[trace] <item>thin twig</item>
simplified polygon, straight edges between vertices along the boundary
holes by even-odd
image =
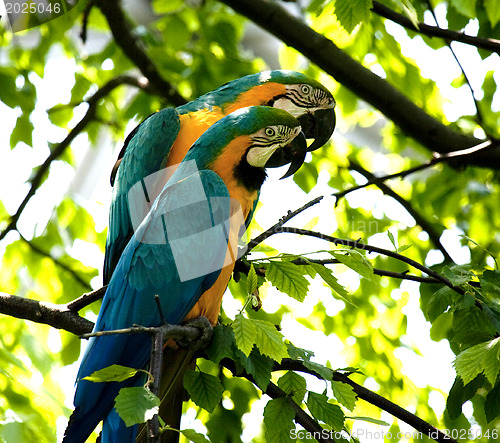
[[[405,263],[435,278],[458,293],[462,295],[465,293],[461,288],[455,286],[445,277],[425,266],[419,263],[414,260],[393,251],[378,247],[362,243],[358,241],[347,239],[343,239],[335,237],[318,232],[304,229],[289,227],[281,227],[279,232],[290,233],[309,236],[317,238],[331,242],[337,245],[347,246],[353,248],[360,249],[390,257]]]
[[[373,178],[364,183],[333,194],[331,195],[337,198],[337,201],[344,197],[350,193],[367,187],[373,185],[377,186],[381,183],[392,179],[399,178],[401,179],[409,175],[429,168],[441,163],[447,162],[454,165],[455,161],[459,165],[464,164],[467,158],[486,152],[494,147],[494,141],[488,140],[474,146],[461,150],[445,153],[434,152],[432,158],[427,162],[399,172],[378,177],[373,176]]]
[[[248,254],[255,246],[263,242],[269,237],[275,233],[279,232],[281,227],[289,220],[305,210],[313,206],[321,201],[325,196],[318,196],[304,205],[297,209],[293,211],[288,211],[286,215],[281,218],[276,224],[253,239],[249,242],[246,253]]]
[[[403,280],[407,280],[425,283],[441,283],[440,280],[433,277],[426,277],[413,275],[408,273],[408,271],[402,272],[398,272],[385,270],[377,268],[373,268],[373,274],[380,276],[385,276],[399,279]],[[312,262],[313,263],[319,264],[324,266],[328,264],[338,264],[342,263],[338,260],[333,258],[325,259],[308,259],[298,258],[290,262],[297,265],[307,265]],[[245,272],[244,267],[239,267],[238,272]],[[262,271],[257,270],[257,272],[259,275]],[[468,284],[474,283],[473,281]],[[264,273],[261,275],[265,275],[265,271]]]
[[[74,312],[78,312],[78,311],[103,297],[107,289],[107,285],[106,285],[96,290],[85,294],[84,294],[66,305],[67,309]]]
[[[383,193],[389,196],[399,203],[412,217],[419,226],[428,234],[431,241],[441,252],[444,256],[445,260],[454,264],[453,260],[441,242],[439,233],[434,228],[412,205],[411,203],[397,193],[387,185],[381,182],[380,181],[377,185]],[[364,176],[368,180],[374,180],[377,178],[373,174],[365,169],[357,163],[351,160],[350,163],[350,169],[358,172]]]
[[[82,41],[83,44],[85,44],[87,39],[87,33],[88,21],[90,14],[91,10],[95,5],[94,0],[89,0],[89,1],[84,10],[82,17],[82,28],[80,33],[80,37]]]
[[[50,259],[54,264],[70,274],[83,288],[87,289],[91,289],[90,283],[85,281],[75,270],[58,259],[52,256],[51,254],[34,244],[34,242],[26,239],[24,236],[20,235],[20,237],[33,251],[42,256]]]
[[[470,36],[462,32],[440,28],[424,24],[419,22],[416,28],[412,21],[407,17],[392,10],[379,2],[375,0],[373,2],[372,11],[378,15],[396,23],[412,31],[426,35],[430,37],[438,37],[450,41],[455,41],[468,44],[480,48],[500,54],[500,40]]]
[[[476,110],[476,114],[478,122],[481,127],[484,127],[484,119],[480,108],[479,103],[475,96],[475,92],[467,74],[455,51],[454,50],[451,45],[451,41],[445,38],[445,42],[456,62],[462,73],[470,91],[472,99],[474,103]],[[438,29],[441,29],[436,15],[433,7],[430,0],[426,0],[427,5],[436,24]]]
[[[154,335],[158,333],[162,333],[164,337],[172,338],[176,340],[179,339],[183,339],[192,341],[196,341],[200,336],[200,331],[198,328],[188,325],[184,325],[164,324],[157,327],[148,327],[139,325],[135,325],[131,327],[111,330],[96,331],[88,333],[81,334],[80,337],[85,339],[93,337],[112,335],[146,333]]]
[[[441,283],[441,281],[433,277],[416,276],[416,275],[409,274],[406,272],[399,272],[391,271],[375,268],[374,267],[373,272],[375,275],[382,276],[404,280],[414,281],[422,283]]]

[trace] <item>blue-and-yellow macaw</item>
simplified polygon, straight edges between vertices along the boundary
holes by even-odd
[[[277,70],[246,76],[230,82],[207,94],[183,106],[175,108],[166,108],[150,116],[131,132],[125,142],[111,176],[113,192],[106,249],[103,281],[107,284],[124,248],[133,233],[133,225],[130,215],[128,194],[132,186],[151,174],[180,163],[193,143],[215,122],[238,109],[249,106],[265,105],[285,110],[300,121],[305,137],[316,139],[307,150],[312,151],[324,145],[329,139],[335,127],[334,98],[326,88],[315,80],[301,73],[291,71]],[[168,173],[156,182],[156,189],[158,193],[168,179]],[[284,159],[274,158],[276,163]],[[141,211],[133,211],[137,217]]]
[[[279,166],[289,163],[296,164],[295,159],[303,160],[307,147],[299,121],[286,111],[270,107],[256,106],[237,110],[213,124],[195,142],[180,165],[160,192],[148,213],[125,247],[110,280],[94,330],[99,331],[126,328],[136,324],[147,326],[161,325],[161,317],[153,296],[159,295],[162,311],[168,323],[179,324],[186,319],[203,315],[213,324],[217,322],[222,296],[228,283],[234,264],[233,255],[242,226],[251,214],[261,186],[266,177],[265,168]],[[119,388],[143,381],[135,380],[118,383],[94,383],[82,379],[97,370],[116,364],[142,369],[147,366],[152,341],[147,333],[93,337],[83,358],[78,375],[74,404],[75,408],[65,433],[64,443],[83,443],[100,421],[104,419],[101,443],[125,443],[135,441],[136,426],[127,428],[112,408]]]

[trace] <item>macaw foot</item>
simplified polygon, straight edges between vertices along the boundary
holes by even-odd
[[[195,351],[203,348],[207,346],[210,341],[213,332],[213,328],[208,319],[204,315],[185,322],[183,326],[190,326],[195,328],[200,331],[200,336],[195,339],[177,339],[176,342],[179,347],[185,349],[189,349]]]

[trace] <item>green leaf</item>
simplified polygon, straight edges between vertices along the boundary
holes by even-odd
[[[403,252],[411,248],[413,246],[410,244],[404,244],[406,245],[399,246],[397,250],[397,252],[401,254]]]
[[[348,409],[348,410],[353,411],[356,404],[357,399],[356,395],[351,386],[345,383],[337,381],[332,381],[331,384],[333,395],[339,403]]]
[[[432,325],[430,331],[430,338],[435,341],[438,342],[443,339],[447,338],[449,333],[452,328],[453,316],[449,311],[440,315],[434,320],[433,319]],[[485,341],[487,338],[483,340],[480,341]]]
[[[135,424],[142,423],[150,419],[157,413],[161,402],[159,398],[154,395],[151,391],[143,387],[127,387],[120,390],[118,395],[115,400],[115,407],[118,414],[124,421],[127,427]]]
[[[425,313],[430,322],[434,322],[440,315],[446,311],[452,302],[454,291],[447,286],[443,286],[431,296],[427,305],[427,311]]]
[[[293,371],[287,371],[283,376],[279,378],[277,383],[279,388],[281,388],[286,394],[291,395],[296,403],[301,404],[306,392],[307,385],[305,378]]]
[[[270,400],[264,408],[264,423],[266,431],[266,441],[273,442],[290,441],[290,431],[294,428],[294,424],[293,420],[295,416],[295,412],[286,397]]]
[[[484,383],[484,376],[481,374],[477,376],[469,383],[464,386],[463,380],[459,377],[456,378],[450,390],[446,403],[446,408],[450,418],[454,420],[458,419],[462,413],[462,405],[467,401],[474,397],[478,389],[482,387]]]
[[[74,114],[73,108],[67,105],[62,105],[52,108],[47,111],[50,121],[54,124],[61,127],[66,127],[67,123],[70,121]]]
[[[218,364],[223,358],[227,357],[234,360],[236,357],[236,345],[234,333],[230,326],[220,324],[213,328],[212,338],[206,352],[210,360]]]
[[[0,100],[6,105],[11,108],[14,108],[19,105],[18,100],[18,91],[16,85],[16,76],[18,75],[18,71],[12,67],[8,67],[2,66],[0,69]]]
[[[480,279],[481,287],[483,291],[491,296],[496,298],[500,298],[500,272],[496,270],[485,270]]]
[[[337,280],[333,275],[331,270],[320,264],[312,262],[309,263],[313,268],[321,277],[326,284],[332,289],[333,293],[338,295],[339,298],[348,303],[355,306],[350,299],[349,293],[345,289],[342,285],[339,284]]]
[[[187,370],[185,374],[183,383],[192,401],[198,406],[211,413],[221,400],[224,389],[219,379],[213,375],[198,371],[191,370]]]
[[[481,343],[471,347],[460,353],[456,358],[454,363],[457,373],[462,379],[465,384],[469,383],[478,375],[483,373],[491,384],[494,385],[500,370],[500,337],[487,342]]]
[[[127,367],[119,365],[113,365],[94,372],[89,376],[83,378],[88,381],[97,382],[120,382],[128,379],[136,375],[139,370],[134,368]]]
[[[164,37],[166,41],[168,41],[170,47],[174,50],[182,50],[186,44],[189,40],[190,36],[190,32],[185,22],[179,16],[175,15],[171,15],[165,19],[165,24],[163,30]],[[159,5],[159,2],[155,3]]]
[[[297,347],[291,343],[287,343],[287,348],[290,358],[295,359],[300,359],[306,361],[310,360],[310,358],[314,356],[314,352]]]
[[[370,262],[358,251],[350,249],[352,250],[344,250],[340,251],[336,250],[329,251],[331,255],[346,266],[353,270],[370,281],[374,280],[373,268]]]
[[[443,271],[444,276],[450,280],[453,285],[458,286],[462,284],[466,283],[472,280],[475,276],[474,272],[471,271],[469,265],[458,265],[450,267],[446,266]]]
[[[275,362],[270,358],[261,354],[256,348],[255,348],[247,358],[243,353],[239,352],[239,360],[246,371],[254,377],[255,381],[260,388],[265,391],[271,378],[272,370]]]
[[[500,383],[497,383],[491,391],[487,394],[485,403],[484,408],[486,414],[486,418],[488,423],[500,415]]]
[[[232,323],[232,327],[233,329],[236,342],[236,346],[248,357],[253,347],[257,340],[257,328],[255,324],[250,320],[246,318],[240,313],[236,315],[235,319]]]
[[[399,5],[403,12],[411,21],[413,25],[417,28],[418,28],[418,16],[417,12],[411,2],[411,0],[395,0],[395,2]]]
[[[372,7],[372,0],[335,0],[334,8],[335,14],[340,23],[348,33],[351,33],[358,24],[363,21],[368,19],[370,15],[370,10]]]
[[[194,442],[195,443],[211,443],[211,441],[206,437],[202,434],[196,432],[195,430],[191,429],[186,429],[180,431],[182,435],[190,441]]]
[[[383,426],[390,426],[390,424],[382,420],[373,418],[372,417],[356,416],[350,416],[345,418],[348,418],[346,419],[358,420]]]
[[[451,3],[459,13],[469,18],[475,18],[476,16],[476,0],[452,0]]]
[[[15,126],[11,134],[10,141],[10,145],[13,149],[19,142],[23,142],[29,146],[32,146],[32,135],[34,128],[29,118],[29,114],[22,113],[18,118]]]
[[[251,295],[256,291],[258,284],[258,280],[256,272],[254,267],[251,263],[250,268],[247,277],[247,293]]]
[[[487,71],[482,87],[484,93],[486,97],[482,99],[487,101],[487,97],[491,97],[491,99],[496,92],[497,88],[496,83],[493,77],[495,71]],[[465,235],[460,235],[460,237],[473,244],[489,255],[493,260],[497,269],[498,265],[495,255],[487,249],[480,244],[475,241],[471,238]],[[462,84],[465,84],[465,79],[464,79]],[[489,102],[491,106],[491,100],[490,99]],[[461,85],[456,86],[460,87]]]
[[[289,357],[286,345],[283,340],[283,336],[272,323],[264,320],[251,320],[256,327],[257,331],[257,337],[256,344],[261,354],[268,356],[277,362],[280,363],[283,358]]]
[[[393,246],[396,251],[397,251],[398,247],[396,242],[394,236],[391,231],[388,230],[387,233],[387,235]]]
[[[308,361],[304,361],[304,366],[311,370],[312,370],[318,374],[319,376],[325,380],[331,381],[332,379],[333,373],[332,369],[326,367],[320,364],[314,362]]]
[[[315,419],[322,421],[331,426],[336,431],[340,431],[343,429],[344,419],[344,415],[341,409],[338,405],[334,405],[328,402],[328,399],[326,395],[318,394],[313,392],[309,392],[306,404],[309,410]]]
[[[271,261],[266,268],[266,278],[277,288],[282,292],[301,302],[305,299],[308,290],[309,282],[300,271],[299,267],[289,262],[285,262]]]

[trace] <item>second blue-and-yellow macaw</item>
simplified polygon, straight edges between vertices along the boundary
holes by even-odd
[[[251,214],[261,186],[266,177],[265,168],[291,163],[300,166],[294,159],[303,160],[307,147],[299,121],[287,112],[271,107],[255,106],[237,110],[213,124],[195,142],[180,165],[158,195],[144,219],[125,247],[110,280],[94,330],[99,331],[126,328],[136,324],[147,326],[161,325],[161,317],[153,296],[159,295],[162,310],[168,323],[178,324],[187,319],[203,315],[213,324],[217,322],[222,296],[228,283],[234,264],[233,255],[242,226]],[[136,426],[127,428],[113,409],[113,402],[120,389],[133,383],[142,383],[141,379],[117,383],[93,383],[83,379],[97,370],[116,364],[142,369],[148,365],[152,339],[146,333],[93,337],[82,360],[78,376],[74,403],[75,408],[65,433],[64,443],[83,443],[103,419],[102,443],[131,443],[135,440]]]
[[[209,127],[222,118],[238,109],[249,106],[264,105],[282,109],[288,112],[299,120],[306,138],[315,138],[307,150],[312,151],[324,145],[329,139],[335,127],[335,100],[329,91],[317,81],[299,72],[279,70],[246,76],[230,82],[214,90],[183,106],[175,108],[166,108],[150,116],[134,129],[128,136],[112,174],[113,195],[111,206],[104,269],[104,284],[107,284],[124,248],[133,233],[133,223],[128,198],[128,194],[132,186],[150,175],[181,162],[192,145]],[[157,193],[161,190],[169,175],[165,173],[156,183]],[[141,210],[135,210],[133,215],[138,217],[137,223],[142,219]],[[279,151],[273,160],[276,164],[284,160],[277,158]]]

